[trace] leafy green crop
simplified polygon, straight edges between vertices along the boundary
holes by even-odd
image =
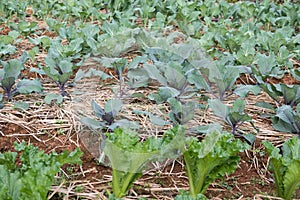
[[[169,108],[167,115],[151,113],[151,109],[144,111],[134,111],[135,114],[145,115],[156,125],[184,124],[194,117],[194,110],[201,106],[196,103],[200,100],[207,101],[207,93],[212,94],[217,100],[208,101],[212,111],[229,125],[234,136],[243,137],[249,142],[253,142],[253,134],[244,134],[240,126],[246,122],[252,123],[251,117],[245,112],[245,101],[240,99],[233,102],[231,107],[221,102],[234,93],[243,99],[251,92],[256,96],[263,90],[273,99],[278,108],[269,105],[269,110],[276,111],[276,115],[271,117],[274,129],[279,131],[300,134],[300,85],[270,84],[273,79],[281,79],[287,72],[300,81],[300,69],[297,65],[300,58],[300,7],[296,0],[281,1],[257,0],[240,1],[234,0],[207,0],[203,1],[173,0],[164,1],[129,0],[0,0],[0,21],[5,22],[12,31],[7,35],[0,36],[0,56],[2,60],[0,72],[0,87],[5,91],[0,96],[0,103],[3,99],[10,101],[19,93],[40,92],[43,88],[38,80],[18,80],[23,69],[23,61],[7,60],[16,50],[15,44],[25,38],[19,35],[23,35],[36,46],[28,53],[32,60],[42,50],[48,52],[45,62],[31,71],[40,73],[43,77],[47,76],[58,86],[60,93],[46,95],[45,102],[49,105],[53,99],[60,104],[66,96],[70,97],[68,87],[74,86],[77,81],[92,76],[99,76],[103,79],[112,78],[103,72],[92,68],[86,71],[78,68],[88,56],[99,56],[95,60],[100,60],[101,66],[113,68],[116,72],[120,88],[120,99],[124,93],[122,86],[126,83],[134,92],[131,97],[146,98],[139,91],[141,87],[152,86],[154,79],[159,88],[149,93],[148,98],[158,104],[162,103]],[[138,124],[121,118],[122,101],[118,99],[107,100],[104,106],[92,101],[92,107],[95,117],[85,117],[81,119],[84,125],[99,132],[107,131],[112,133],[118,127],[138,128]],[[240,75],[245,73],[255,76],[256,85],[235,85]],[[29,15],[40,18],[47,22],[48,27],[40,26],[34,21],[27,21]],[[194,131],[207,134],[215,125],[199,126]],[[175,199],[194,199],[187,194],[183,194]],[[14,108],[27,106],[18,102]],[[5,34],[7,27],[3,26],[0,31]],[[129,73],[123,73],[126,67]],[[74,87],[74,94],[79,94]],[[196,200],[204,195],[197,195]],[[133,56],[134,60],[129,62]],[[263,113],[267,115],[274,113]]]
[[[81,47],[81,43],[84,41],[80,38],[71,41],[68,45],[63,45],[59,39],[52,41],[50,48],[49,48],[47,57],[45,58],[45,62],[46,66],[39,65],[40,69],[32,68],[31,71],[36,72],[40,74],[46,75],[56,83],[60,90],[60,94],[62,97],[69,96],[66,90],[67,83],[75,71],[81,64],[81,62],[75,62],[78,61],[82,61],[80,52],[82,48]]]
[[[170,98],[188,98],[185,96],[191,97],[191,93],[195,91],[192,87],[189,86],[186,75],[184,73],[180,64],[174,62],[170,62],[166,65],[162,63],[160,65],[156,65],[144,64],[144,69],[148,72],[148,76],[153,79],[158,81],[159,83],[163,85],[164,86],[159,88],[159,93],[154,95],[150,95],[150,99],[154,100],[158,102],[164,102],[168,100]]]
[[[183,44],[173,45],[167,44],[173,39],[170,35],[167,41],[161,40],[157,47],[146,48],[146,53],[153,62],[153,64],[144,63],[143,69],[147,71],[148,77],[159,82],[163,86],[159,88],[159,92],[150,95],[149,98],[159,103],[166,102],[170,98],[179,98],[177,99],[189,98],[196,94],[197,90],[192,87],[189,83],[196,84],[200,87],[200,83],[201,75],[195,74],[196,69],[194,69],[192,65],[188,59],[191,55],[194,48],[191,44]]]
[[[54,31],[58,33],[59,33],[59,30],[62,29],[67,26],[67,22],[63,21],[60,21],[56,19],[50,18],[49,18],[45,20],[47,24],[49,27],[49,31]]]
[[[141,18],[142,19],[143,19],[144,26],[146,26],[148,22],[148,20],[154,17],[155,17],[156,9],[156,4],[159,4],[159,1],[155,1],[139,0],[139,4],[141,4],[132,10],[137,13],[138,13]]]
[[[29,4],[29,2],[27,1],[23,1],[17,0],[7,1],[1,0],[0,7],[0,11],[4,16],[4,21],[7,21],[7,19],[12,18],[15,14],[22,19],[26,16],[26,8]]]
[[[44,20],[52,17],[66,21],[70,21],[73,22],[73,20],[83,21],[87,21],[97,19],[105,19],[105,14],[98,11],[103,9],[103,0],[80,0],[76,1],[72,0],[65,1],[53,0],[30,0],[30,6],[33,12],[33,15]]]
[[[258,85],[273,99],[278,103],[281,105],[289,105],[293,107],[294,106],[298,105],[300,102],[300,86],[298,85],[287,85],[282,83],[278,84],[273,84],[263,83]]]
[[[13,45],[18,42],[17,38],[19,35],[19,33],[15,31],[12,31],[7,34],[9,35],[1,35],[0,38],[0,58],[1,58],[6,55],[11,54],[12,54],[16,51],[16,47]]]
[[[169,117],[174,124],[180,124],[182,125],[186,123],[194,117],[195,108],[197,107],[196,104],[196,102],[188,101],[190,102],[181,102],[179,101],[175,98],[169,98],[168,101],[169,105],[170,103],[171,110],[169,113]]]
[[[124,92],[122,87],[123,79],[123,72],[128,64],[128,63],[127,59],[123,58],[110,58],[104,57],[102,58],[101,59],[101,64],[105,66],[107,68],[111,68],[116,72],[118,81],[119,81],[119,91],[120,95],[119,95],[121,98]]]
[[[128,71],[127,76],[129,80],[127,83],[131,88],[135,88],[144,87],[148,86],[149,77],[147,71],[143,68],[139,67],[139,64],[143,64],[147,62],[147,56],[145,55],[141,56],[137,56],[129,63],[128,67]]]
[[[274,129],[284,132],[295,133],[300,134],[300,105],[299,103],[295,111],[292,107],[288,105],[284,105],[280,107],[276,110],[276,114],[273,118],[272,116],[272,121]]]
[[[191,64],[186,61],[184,57],[189,56],[189,53],[185,53],[188,55],[177,55],[175,52],[180,50],[173,49],[173,51],[169,51],[162,48],[153,48],[155,47],[146,49],[149,58],[154,61],[154,64],[149,64],[145,63],[142,68],[148,73],[148,77],[152,79],[157,80],[162,86],[158,88],[158,93],[153,93],[148,96],[150,100],[154,100],[157,103],[162,103],[166,102],[170,104],[171,112],[169,112],[169,117],[171,121],[175,124],[183,124],[192,119],[194,115],[194,111],[196,107],[196,103],[191,101],[189,102],[183,102],[183,99],[188,99],[195,95],[197,90],[192,87],[189,83],[190,80],[193,83],[198,83],[199,88],[200,82],[196,82],[201,78],[194,76],[190,75],[191,71],[187,69],[189,69]],[[185,49],[191,46],[183,44],[181,47]],[[174,48],[180,48],[180,45]],[[164,47],[168,49],[168,46]]]
[[[177,1],[172,3],[176,3],[169,7],[173,6],[174,9],[176,9],[175,15],[176,19],[172,22],[174,23],[186,34],[190,36],[197,37],[199,37],[200,33],[199,35],[200,28],[202,28],[202,23],[200,22],[201,12],[198,8],[199,4],[198,2],[188,1]],[[176,4],[178,5],[175,7]],[[167,20],[170,21],[170,20],[171,19]]]
[[[98,26],[90,23],[84,23],[79,21],[75,23],[75,25],[66,26],[60,27],[60,24],[56,24],[60,22],[58,22],[54,20],[50,22],[57,26],[56,30],[58,27],[59,29],[55,31],[58,33],[60,38],[65,39],[66,39],[70,42],[79,38],[83,41],[80,42],[81,52],[82,56],[86,57],[90,57],[89,56],[91,52],[96,50],[97,46],[100,42],[98,41],[100,36],[99,35],[100,30]]]
[[[161,161],[168,158],[176,158],[180,154],[183,149],[185,141],[184,134],[185,131],[183,127],[177,126],[165,132],[161,138],[157,138],[151,137],[141,142],[136,132],[124,129],[115,129],[113,133],[108,133],[105,143],[104,151],[110,161],[112,168],[112,174],[113,178],[112,183],[112,188],[114,195],[118,198],[125,196],[130,188],[132,187],[135,180],[141,176],[143,171],[147,166],[150,163],[154,161]]]
[[[117,120],[115,120],[115,119],[118,113],[121,109],[123,105],[122,101],[119,99],[112,99],[107,101],[104,107],[104,109],[103,110],[99,104],[97,104],[93,99],[91,104],[95,115],[97,118],[102,120],[103,121],[98,121],[93,119],[89,117],[82,117],[81,122],[90,128],[94,130],[105,129],[105,131],[109,130],[113,130],[118,127],[129,128],[136,128],[139,126],[134,122],[125,119]]]
[[[188,140],[187,149],[183,154],[185,163],[186,172],[189,180],[190,192],[190,196],[194,198],[199,194],[204,194],[211,183],[217,179],[222,177],[226,174],[234,172],[238,164],[240,158],[236,155],[249,147],[250,146],[237,139],[234,139],[233,135],[227,132],[214,131],[207,134],[203,141],[199,142],[196,138],[192,137]]]
[[[110,10],[112,12],[112,16],[115,12],[116,11],[120,11],[120,12],[125,10],[129,8],[134,2],[133,0],[109,0],[108,2],[108,6],[107,6]]]
[[[188,191],[180,191],[180,194],[175,197],[174,200],[207,200],[207,197],[206,196],[202,194],[198,194],[194,197],[191,196]]]
[[[236,99],[238,100],[234,101],[232,107],[229,107],[224,104],[218,99],[213,99],[215,100],[209,100],[209,107],[212,109],[213,113],[230,125],[231,129],[231,133],[234,135],[239,135],[238,133],[238,129],[243,123],[248,121],[249,122],[254,126],[251,121],[252,121],[252,119],[248,114],[244,112],[245,106],[245,101],[241,99]],[[249,143],[253,143],[253,138],[248,134],[244,135],[245,139],[247,139]],[[247,135],[249,136],[251,137],[247,137]]]
[[[21,34],[27,36],[33,33],[38,29],[38,23],[36,22],[28,22],[23,20],[17,23],[13,22],[8,22],[8,26],[13,30],[15,30],[19,32]]]
[[[209,69],[209,79],[216,84],[217,88],[218,88],[219,98],[220,100],[224,100],[225,97],[233,93],[231,93],[228,95],[226,95],[226,92],[231,90],[236,80],[239,76],[240,74],[239,69],[231,66],[228,66],[216,65],[216,67],[212,68]]]
[[[296,191],[300,186],[300,141],[298,137],[294,137],[284,142],[281,150],[278,148],[273,146],[271,142],[265,140],[263,143],[270,158],[269,168],[273,173],[276,188],[277,196],[282,198],[286,200],[291,200]]]
[[[70,153],[66,151],[59,154],[52,152],[51,154],[47,154],[32,145],[28,145],[24,142],[20,144],[15,143],[15,149],[17,152],[8,152],[0,154],[0,199],[6,199],[17,200],[21,199],[26,200],[46,200],[49,189],[53,183],[55,174],[59,171],[61,166],[68,163],[73,164],[81,164],[80,157],[83,155],[79,148]],[[18,152],[22,155],[18,156]]]
[[[121,57],[127,53],[132,51],[136,51],[138,48],[137,43],[135,37],[140,34],[141,30],[140,28],[133,28],[127,27],[115,21],[109,22],[111,23],[106,22],[102,25],[101,30],[104,33],[96,40],[98,41],[97,46],[95,51],[93,48],[93,54],[96,56],[117,57]]]
[[[47,36],[42,36],[40,37],[34,38],[28,37],[29,40],[32,44],[37,45],[43,48],[44,49],[48,50],[50,47],[52,39]]]
[[[6,96],[8,101],[11,101],[12,97],[18,94],[27,94],[33,92],[41,92],[42,90],[42,86],[40,81],[38,80],[33,80],[23,79],[19,81],[17,81],[19,76],[20,76],[21,72],[24,68],[24,64],[28,58],[28,57],[27,53],[24,53],[21,58],[17,60],[15,59],[10,60],[7,62],[1,61],[1,65],[4,67],[0,69],[0,86],[4,91],[4,96],[5,98]],[[0,95],[2,99],[3,95]],[[15,83],[17,85],[14,87]]]

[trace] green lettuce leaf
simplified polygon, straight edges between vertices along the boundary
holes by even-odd
[[[70,153],[66,151],[59,154],[52,152],[51,154],[47,154],[32,145],[28,145],[24,142],[20,144],[15,143],[15,150],[19,152],[20,155],[17,160],[18,153],[14,152],[7,152],[0,155],[0,199],[6,199],[17,200],[21,199],[28,200],[46,200],[50,188],[53,183],[55,174],[60,170],[60,167],[67,163],[74,164],[81,164],[80,157],[83,155],[79,148]]]
[[[142,142],[140,140],[136,132],[119,128],[115,129],[113,133],[108,133],[105,143],[104,152],[107,156],[109,158],[112,169],[112,174],[113,178],[112,185],[112,189],[115,196],[119,198],[125,196],[130,188],[132,187],[134,181],[142,175],[143,170],[147,168],[148,164],[154,161],[161,161],[168,158],[176,158],[183,149],[185,141],[184,134],[184,127],[177,126],[165,132],[161,138],[157,138],[151,137]]]
[[[297,137],[293,137],[285,142],[282,147],[282,153],[279,148],[273,146],[271,142],[267,141],[262,141],[270,158],[269,170],[273,172],[275,183],[277,196],[287,200],[291,200],[296,191],[300,186],[300,139]]]
[[[238,153],[243,151],[250,146],[239,140],[235,140],[231,133],[224,132],[220,132],[216,130],[215,131],[208,133],[205,138],[202,142],[198,142],[197,138],[190,138],[187,149],[183,154],[190,186],[190,192],[191,196],[195,198],[199,193],[204,194],[210,184],[218,178],[220,178],[227,174],[234,172],[238,164],[240,158],[237,155]]]

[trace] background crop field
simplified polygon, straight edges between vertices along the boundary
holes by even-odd
[[[300,1],[236,1],[216,0],[198,1],[170,0],[166,1],[128,0],[29,0],[0,0],[0,153],[15,151],[13,142],[32,144],[46,153],[72,151],[79,147],[83,153],[81,157],[82,164],[66,164],[60,167],[47,194],[48,199],[112,199],[112,171],[108,157],[103,157],[105,133],[113,133],[118,127],[135,129],[141,142],[150,137],[160,138],[164,132],[178,125],[185,127],[185,138],[195,137],[200,142],[213,130],[228,132],[237,139],[249,144],[250,148],[237,154],[241,157],[235,172],[225,175],[210,184],[204,195],[209,199],[279,199],[270,165],[270,156],[266,151],[263,141],[270,141],[275,147],[282,147],[283,143],[294,136],[300,136]],[[190,187],[183,157],[180,151],[176,158],[165,159],[161,162],[154,162],[146,166],[142,176],[136,180],[124,199],[173,199],[183,191],[188,191]],[[300,198],[300,190],[296,189],[294,199]],[[17,160],[17,165],[25,161]]]

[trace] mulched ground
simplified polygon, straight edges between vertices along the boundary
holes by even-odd
[[[53,199],[106,199],[107,191],[110,191],[111,169],[98,164],[96,160],[97,152],[86,148],[86,143],[80,137],[80,125],[77,118],[72,109],[76,106],[78,110],[88,107],[87,101],[95,96],[99,104],[103,104],[106,100],[114,95],[110,89],[116,84],[115,80],[96,84],[91,80],[85,80],[83,84],[67,90],[72,91],[89,87],[85,92],[89,94],[87,99],[83,98],[78,104],[66,100],[62,107],[54,104],[50,106],[43,103],[43,94],[20,95],[13,101],[24,101],[30,103],[30,109],[26,111],[16,110],[10,102],[0,112],[0,152],[13,151],[13,143],[23,141],[34,144],[47,153],[54,151],[60,152],[67,149],[71,151],[79,146],[84,153],[82,166],[64,166],[57,176],[57,180],[51,189],[49,196]],[[212,184],[205,195],[212,199],[279,199],[274,197],[275,191],[273,180],[271,174],[267,169],[268,159],[260,140],[268,139],[279,145],[292,135],[273,132],[269,121],[259,116],[258,112],[262,113],[267,111],[254,106],[257,99],[271,100],[263,93],[259,96],[250,96],[248,101],[247,112],[252,116],[254,123],[261,131],[257,134],[257,139],[251,150],[241,153],[241,161],[235,173],[228,175]],[[147,199],[173,199],[180,190],[188,190],[188,181],[181,158],[155,171],[149,170],[141,179],[137,180],[133,188],[125,199],[137,199],[143,197]],[[150,106],[152,110],[158,109],[152,103],[143,99],[136,101],[129,101],[124,106],[122,115],[141,122],[145,132],[152,129],[148,119],[137,116],[130,116],[131,111],[135,108],[147,110]],[[195,119],[190,122],[189,126],[204,124],[220,120],[208,111],[196,113]],[[27,70],[22,75],[32,78],[41,78],[47,91],[57,92],[55,85],[36,74],[28,71],[31,67],[36,67],[36,63],[30,61],[26,63]],[[20,56],[24,50],[29,50],[34,46],[24,39],[17,47],[17,53],[8,57],[13,58]],[[275,82],[293,83],[300,84],[288,75],[281,80],[276,80]],[[55,34],[42,29],[45,25],[40,21],[41,33],[54,38]],[[253,84],[253,80],[243,75],[238,81],[249,84]],[[0,27],[1,35],[7,34],[10,30],[3,23]],[[138,92],[147,94],[158,86],[154,86]],[[36,62],[42,62],[46,54],[41,54],[37,56]],[[246,123],[243,130],[254,132],[253,128]],[[91,63],[85,67],[94,67]],[[299,190],[296,198],[300,198]],[[236,97],[233,96],[229,103]]]

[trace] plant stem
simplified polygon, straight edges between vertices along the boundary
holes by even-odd
[[[122,78],[123,80],[122,76],[122,72],[121,71],[118,75],[119,81],[119,87],[120,93],[120,97],[121,99],[123,94],[122,87],[122,81],[123,83]]]
[[[184,157],[186,170],[188,177],[189,184],[190,188],[189,191],[190,189],[190,194],[192,197],[196,197],[195,184],[194,185],[193,175],[191,171],[192,171],[191,168],[191,167],[188,162],[186,158],[187,157]]]
[[[66,92],[65,87],[65,83],[61,83],[57,82],[58,87],[59,87],[61,92],[60,93],[63,97],[67,96],[71,96]]]
[[[205,178],[204,178],[207,171],[207,169],[199,169],[198,166],[193,159],[195,159],[186,154],[184,157],[186,168],[186,170],[188,177],[190,189],[190,195],[195,198],[196,198],[197,194],[202,193]],[[196,174],[192,173],[196,171],[197,173],[196,179],[194,179]]]
[[[129,172],[128,173],[121,189],[125,194],[127,193],[131,185],[139,176],[139,173],[135,173]]]
[[[7,96],[8,102],[10,102],[12,97],[12,92],[11,88],[8,89],[4,88],[5,92]]]
[[[113,168],[112,176],[113,174],[112,187],[114,195],[118,198],[120,198],[126,195],[131,185],[137,178],[141,176],[141,173],[125,172],[123,172],[118,170],[114,170]],[[123,185],[120,185],[121,184]]]
[[[120,184],[120,177],[118,175],[118,170],[113,169],[112,172],[112,188],[113,192],[117,198],[118,197],[120,196],[118,195],[121,195],[120,187],[119,182]]]

